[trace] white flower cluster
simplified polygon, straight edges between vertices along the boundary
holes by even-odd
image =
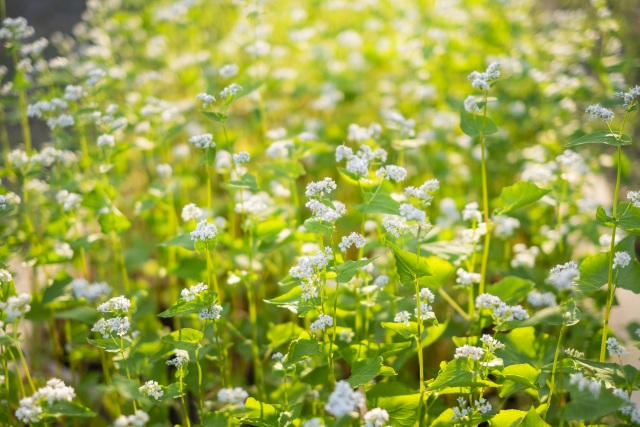
[[[107,134],[103,134],[98,137],[97,141],[97,145],[100,147],[113,147],[115,144],[115,138],[113,135]]]
[[[297,265],[290,268],[289,273],[292,277],[301,279],[302,281],[301,288],[303,292],[301,297],[304,301],[319,296],[315,285],[319,272],[326,267],[333,258],[333,253],[331,247],[325,247],[325,251],[318,251],[312,255],[300,257]]]
[[[219,402],[240,406],[238,407],[244,407],[245,401],[250,395],[243,389],[239,387],[233,388],[226,388],[220,389],[217,395]]]
[[[110,338],[114,333],[118,336],[122,337],[126,335],[130,328],[130,323],[128,317],[116,317],[108,319],[101,318],[95,323],[91,330],[93,332],[97,332],[101,334],[104,339]]]
[[[494,220],[494,231],[496,236],[504,238],[511,237],[514,235],[514,230],[520,227],[520,221],[515,218],[503,215]]]
[[[128,313],[130,306],[130,300],[123,296],[119,296],[110,299],[110,300],[98,306],[97,309],[98,311],[103,313],[110,312],[115,312]]]
[[[466,400],[462,397],[458,397],[457,402],[458,400],[459,406],[453,407],[452,410],[454,414],[451,419],[451,421],[468,421],[470,415],[474,412],[473,408],[468,406]]]
[[[144,427],[150,419],[149,415],[145,412],[141,410],[136,410],[134,415],[127,416],[123,415],[119,416],[114,422],[114,427]]]
[[[499,297],[485,293],[480,295],[476,299],[476,308],[480,309],[483,308],[491,309],[494,316],[503,321],[520,320],[524,320],[529,317],[528,313],[521,305],[509,306],[505,303],[501,301]]]
[[[217,227],[212,223],[208,222],[204,220],[199,221],[197,225],[195,230],[190,233],[191,241],[198,241],[207,242],[208,240],[215,239],[218,233]]]
[[[193,203],[189,203],[183,207],[181,214],[182,219],[186,222],[192,220],[197,220],[201,218],[203,214],[202,210]]]
[[[215,303],[213,306],[203,309],[198,313],[198,317],[202,320],[216,320],[220,318],[223,307]]]
[[[289,150],[294,147],[294,141],[292,140],[288,139],[286,140],[275,141],[269,145],[265,151],[266,155],[271,158],[289,158]]]
[[[215,147],[216,143],[213,140],[213,135],[208,133],[205,134],[195,135],[189,138],[189,142],[197,148],[204,150]]]
[[[27,117],[33,117],[42,118],[44,113],[52,113],[61,110],[65,109],[69,106],[65,100],[58,98],[54,98],[49,101],[39,101],[34,104],[29,104],[27,107]]]
[[[411,137],[415,136],[415,120],[406,118],[400,113],[396,111],[386,111],[382,113],[387,125],[390,129],[394,129],[398,131],[401,138]]]
[[[409,312],[405,311],[400,311],[402,312],[397,313],[394,318],[394,321],[398,323],[402,323],[406,326],[409,326],[410,316],[411,316]]]
[[[356,142],[364,142],[371,139],[378,139],[382,131],[382,126],[377,123],[373,123],[368,127],[362,127],[356,124],[351,123],[347,128],[348,136],[348,140]]]
[[[334,222],[346,213],[346,206],[342,203],[336,201],[332,202],[335,209],[330,206],[326,205],[320,201],[315,199],[311,199],[304,205],[311,210],[313,216],[322,220],[330,222]]]
[[[189,287],[191,288],[186,288],[181,291],[181,296],[183,300],[188,301],[192,301],[204,291],[208,290],[208,285],[201,282],[196,285]]]
[[[568,348],[564,350],[564,352],[565,354],[571,357],[578,358],[582,358],[584,357],[584,353],[572,348]]]
[[[619,251],[621,252],[617,252],[614,254],[613,263],[613,269],[618,268],[624,268],[628,266],[631,261],[631,256],[626,252],[625,252]]]
[[[250,161],[250,155],[249,153],[245,151],[241,151],[241,152],[232,155],[233,159],[233,160],[237,167],[238,166],[242,164]]]
[[[157,400],[163,396],[164,392],[162,388],[157,381],[149,380],[143,386],[139,387],[139,391],[143,394],[147,396],[155,398]]]
[[[12,322],[31,310],[30,303],[32,299],[31,295],[27,293],[22,293],[17,296],[12,296],[8,298],[6,302],[0,302],[0,310],[5,311],[6,315],[6,320],[8,323]]]
[[[382,162],[385,162],[387,158],[387,152],[384,150],[379,148],[373,151],[368,145],[361,145],[358,151],[354,156],[352,149],[343,145],[336,148],[336,161],[347,160],[346,169],[359,177],[364,177],[368,175],[369,162],[378,159]]]
[[[8,283],[13,280],[13,278],[11,274],[8,270],[4,269],[0,269],[0,284],[4,284]]]
[[[501,349],[505,348],[504,344],[494,338],[490,335],[486,334],[482,334],[484,335],[480,338],[480,340],[483,344],[483,346],[486,350],[487,351],[491,353],[495,352],[496,349]]]
[[[481,222],[482,216],[479,210],[479,206],[477,202],[471,202],[466,205],[462,211],[462,217],[465,221],[470,220],[474,220],[477,222]]]
[[[480,112],[480,110],[478,106],[474,96],[470,95],[464,100],[463,105],[465,110],[470,113]]]
[[[174,358],[166,361],[166,364],[170,366],[174,366],[180,370],[181,366],[189,362],[189,356],[188,351],[179,349],[177,349],[174,354]]]
[[[86,279],[81,278],[77,279],[74,279],[71,283],[72,290],[76,299],[84,298],[88,301],[92,302],[110,294],[112,290],[108,284],[104,282],[99,282],[89,283]]]
[[[54,130],[58,128],[64,128],[69,127],[74,125],[75,123],[73,116],[66,114],[62,114],[57,117],[53,117],[47,120],[47,124],[50,129]]]
[[[615,337],[609,337],[606,342],[608,352],[609,352],[610,356],[619,355],[626,355],[627,353],[624,347],[621,346]]]
[[[23,17],[11,18],[7,17],[2,22],[2,28],[0,28],[0,39],[17,40],[27,38],[32,36],[35,32],[34,28],[28,25],[27,20]]]
[[[636,86],[632,88],[627,92],[616,92],[612,95],[623,99],[623,106],[626,108],[630,107],[635,100],[636,97],[640,96],[640,86],[636,85]]]
[[[627,198],[633,203],[635,207],[640,207],[640,191],[629,191],[627,194]]]
[[[240,202],[235,205],[234,212],[257,216],[265,211],[269,207],[265,201],[266,197],[264,197],[265,193],[251,195],[248,199],[247,199]]]
[[[396,237],[400,237],[404,234],[409,230],[409,226],[407,225],[405,221],[391,217],[385,217],[383,220],[383,225],[387,232],[391,234]]]
[[[342,329],[339,334],[338,339],[346,343],[351,343],[354,337],[355,337],[355,332],[350,329]]]
[[[513,246],[514,257],[511,261],[512,268],[523,267],[533,268],[535,265],[535,261],[538,256],[540,252],[539,248],[536,246],[532,246],[527,248],[525,244],[519,243]]]
[[[216,100],[214,96],[206,93],[201,93],[196,96],[196,100],[202,102],[202,108],[206,108],[210,105],[214,103]]]
[[[454,356],[455,359],[462,358],[467,358],[476,361],[478,361],[482,359],[484,355],[484,349],[479,347],[471,346],[466,344],[461,347],[456,348]]]
[[[388,180],[392,180],[396,182],[400,182],[404,180],[407,176],[407,171],[402,167],[395,165],[386,165],[388,166],[383,166],[379,168],[376,172],[376,176],[381,177]]]
[[[234,83],[229,86],[224,88],[220,93],[219,95],[222,99],[227,100],[227,98],[232,99],[238,92],[243,90],[243,88],[239,85]]]
[[[310,330],[312,331],[325,330],[327,326],[328,327],[333,326],[333,319],[331,316],[324,314],[320,314],[317,320],[313,322],[310,326]]]
[[[156,165],[156,171],[158,175],[159,178],[163,179],[167,179],[171,177],[172,175],[172,169],[171,165],[167,164],[160,164]]]
[[[305,195],[310,198],[322,198],[330,193],[337,188],[337,186],[333,179],[327,177],[320,181],[316,182],[312,182],[307,185]]]
[[[352,245],[359,249],[364,247],[366,244],[366,240],[363,236],[356,232],[352,232],[349,236],[343,236],[340,243],[338,245],[341,251],[346,252]]]
[[[557,305],[556,297],[553,293],[549,292],[542,293],[537,291],[533,291],[528,294],[527,298],[527,302],[533,307],[537,308],[544,307],[552,307]]]
[[[74,252],[69,244],[65,242],[55,242],[53,249],[54,253],[62,258],[66,259],[70,259],[74,256]]]
[[[426,220],[426,212],[425,212],[411,204],[405,203],[400,205],[399,212],[400,216],[404,217],[408,220],[414,220],[420,223],[424,223]]]
[[[43,412],[42,403],[45,401],[50,405],[58,401],[71,401],[76,396],[75,391],[72,387],[66,386],[62,380],[54,378],[47,382],[45,386],[38,389],[32,397],[27,397],[20,400],[19,407],[15,413],[17,419],[25,423],[35,423],[40,420],[40,416]]]
[[[239,68],[236,64],[225,64],[225,65],[221,67],[218,71],[219,75],[222,77],[227,78],[235,76],[238,72]]]
[[[319,418],[313,418],[303,422],[302,427],[323,427],[323,425],[320,420]]]
[[[547,279],[547,282],[553,285],[559,290],[565,290],[570,288],[574,284],[574,280],[578,277],[580,273],[577,265],[574,261],[570,261],[562,265],[557,265],[550,270],[550,275]]]
[[[424,319],[428,317],[429,313],[432,309],[431,304],[434,302],[435,298],[434,294],[427,288],[421,288],[418,295],[414,295],[414,298],[419,298],[420,310],[420,314],[419,319]],[[418,312],[416,307],[414,311],[416,318],[418,318]]]
[[[375,278],[372,284],[379,288],[383,288],[385,286],[389,283],[389,276],[385,275],[381,275]]]
[[[576,385],[580,391],[587,390],[595,397],[599,397],[601,390],[601,383],[597,380],[593,380],[586,378],[583,374],[578,372],[578,373],[570,375],[570,385]]]
[[[64,211],[68,212],[69,211],[77,209],[82,201],[82,196],[76,193],[72,193],[66,190],[61,190],[56,194],[56,199],[58,204],[62,205]]]
[[[499,69],[500,65],[498,62],[492,62],[488,67],[485,72],[481,72],[475,71],[468,75],[468,80],[472,82],[472,87],[481,89],[482,90],[489,90],[490,88],[489,82],[497,79],[500,77],[500,73]]]
[[[387,411],[383,409],[379,408],[374,408],[369,411],[365,414],[363,418],[366,423],[361,427],[385,427],[387,422],[389,421],[389,415]]]
[[[342,380],[337,383],[334,391],[330,395],[325,406],[326,411],[338,418],[345,416],[355,411],[364,404],[364,399],[361,393],[353,390],[347,381]]]
[[[615,387],[612,391],[613,395],[627,402],[618,410],[623,414],[630,417],[631,422],[635,424],[640,424],[640,408],[638,408],[636,403],[631,401],[629,392]]]
[[[405,195],[409,197],[413,197],[417,198],[422,206],[428,206],[431,202],[433,200],[433,196],[428,193],[435,191],[439,189],[439,181],[436,179],[432,179],[427,181],[418,188],[411,186],[405,188]]]
[[[587,113],[594,119],[600,118],[605,122],[609,122],[614,118],[614,114],[612,110],[603,107],[598,104],[588,106],[585,112]]]
[[[459,268],[456,272],[457,276],[456,283],[462,285],[467,286],[471,285],[475,283],[480,283],[481,278],[481,274],[473,272],[469,272],[463,269],[464,268]]]
[[[80,99],[82,97],[87,95],[87,94],[81,86],[67,85],[65,89],[64,99],[68,101],[76,101]]]

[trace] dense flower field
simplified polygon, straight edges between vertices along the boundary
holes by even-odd
[[[640,186],[633,187],[633,142],[640,88],[622,77],[630,63],[604,1],[595,1],[581,10],[548,10],[534,0],[502,1],[329,0],[323,1],[88,0],[86,12],[71,34],[38,39],[24,17],[4,18],[0,34],[12,66],[1,70],[0,138],[3,148],[0,193],[0,419],[2,425],[67,426],[283,426],[450,427],[457,426],[524,427],[640,424],[640,410],[631,393],[640,388],[640,371],[620,358],[638,346],[640,324],[630,324],[624,337],[609,329],[618,288],[639,302],[640,269],[634,245],[640,230]]]

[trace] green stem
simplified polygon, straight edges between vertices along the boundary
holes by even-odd
[[[557,210],[557,217],[556,234],[557,234],[559,250],[561,254],[564,253],[564,243],[562,235],[562,220],[563,222],[561,207],[562,209],[562,201],[566,198],[567,192],[567,181],[561,178],[562,182],[562,189],[557,202],[558,203]]]
[[[19,366],[14,354],[10,347],[7,347],[7,349],[12,360],[13,360],[16,371],[16,375],[18,376],[18,383],[21,393],[23,397],[27,397],[22,378],[19,371]]]
[[[218,364],[220,372],[221,383],[223,388],[227,387],[226,379],[226,375],[223,361],[224,361],[223,351],[221,345],[221,340],[218,335],[217,322],[213,320],[214,338],[216,343],[216,347],[218,354]]]
[[[28,156],[31,154],[31,137],[29,124],[29,120],[27,114],[27,104],[26,93],[23,88],[19,88],[18,91],[19,101],[20,117],[23,136],[23,141],[25,145],[25,150]],[[13,55],[14,66],[17,71],[18,58],[17,49],[13,49],[12,57]]]
[[[198,392],[200,411],[200,416],[202,417],[204,413],[204,409],[202,393],[202,371],[200,362],[198,356],[198,349],[196,349],[195,352],[196,363],[198,371]],[[206,326],[206,320],[205,322],[205,328]]]
[[[179,367],[181,373],[179,377],[179,390],[181,393],[181,400],[183,408],[183,416],[185,423],[187,427],[191,427],[189,413],[187,405],[186,406],[183,390],[183,380],[182,371]]]
[[[422,411],[423,401],[425,389],[424,378],[423,355],[423,351],[421,342],[422,324],[421,311],[420,290],[417,275],[415,279],[416,305],[417,329],[416,341],[418,354],[420,383],[420,401],[418,411],[418,420],[421,421],[422,417],[421,413]],[[416,251],[416,265],[419,265],[421,248],[420,244],[418,241]],[[421,229],[420,225],[418,228],[418,236],[420,235]]]
[[[479,295],[484,293],[486,278],[486,272],[489,253],[491,229],[489,214],[488,191],[487,183],[486,160],[486,154],[485,131],[486,123],[487,101],[487,93],[485,90],[484,99],[482,129],[480,137],[481,143],[481,169],[482,177],[483,205],[484,218],[486,226],[486,230],[481,269],[481,279],[479,287]]]
[[[553,365],[550,389],[548,401],[548,404],[551,405],[553,395],[555,391],[555,381],[557,364],[559,356],[560,349],[562,345],[562,340],[565,328],[564,322],[561,328],[556,348]],[[545,416],[546,418],[546,413]]]
[[[249,226],[249,279],[247,283],[247,294],[249,306],[249,311],[252,328],[252,336],[251,345],[256,382],[259,396],[261,401],[266,401],[266,396],[264,382],[264,378],[262,366],[259,355],[258,340],[257,332],[258,324],[255,293],[253,278],[253,270],[252,266],[253,258],[253,222]]]
[[[462,309],[448,293],[441,288],[438,288],[438,293],[444,298],[446,302],[450,304],[452,308],[466,320],[470,319],[469,315]]]
[[[340,286],[340,283],[336,281],[336,287],[334,295],[333,307],[333,311],[332,315],[333,319],[333,324],[332,339],[330,339],[329,364],[329,374],[331,382],[335,383],[336,380],[335,377],[333,355],[333,345],[336,340],[337,326],[337,304]],[[337,271],[337,260],[333,236],[333,232],[330,237],[330,241],[332,249],[334,253],[333,262],[334,260],[334,270]]]
[[[130,373],[128,365],[125,354],[123,348],[123,338],[121,335],[120,340],[120,345],[119,343],[120,353],[125,367],[125,371],[128,379],[130,380],[132,379]],[[134,399],[133,401],[133,406],[134,412],[137,411],[136,401]]]
[[[615,286],[613,282],[613,261],[615,249],[616,226],[615,224],[612,228],[611,240],[609,254],[608,272],[607,291],[607,300],[605,310],[605,317],[603,325],[602,338],[599,362],[604,362],[606,353],[606,345],[611,308],[614,296]],[[621,175],[621,147],[618,147],[618,154],[617,175],[612,212],[612,217],[617,220],[617,205],[619,194]]]
[[[207,218],[211,218],[212,216],[212,168],[209,166],[206,167],[207,171]]]
[[[129,281],[123,254],[121,240],[118,234],[114,231],[111,232],[111,237],[116,259],[116,264],[121,274],[121,279],[124,286],[124,291],[127,295],[130,291]]]
[[[35,394],[36,390],[32,379],[30,373],[28,365],[26,361],[20,345],[19,344],[15,346],[17,350],[27,378],[29,384],[31,388],[33,394]],[[13,326],[13,337],[16,342],[17,340],[17,332],[18,320],[15,320]]]

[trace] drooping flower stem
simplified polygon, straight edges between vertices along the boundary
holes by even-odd
[[[483,115],[482,128],[480,137],[481,145],[481,166],[482,182],[483,204],[483,213],[486,226],[486,232],[484,242],[481,270],[481,279],[479,287],[479,295],[484,293],[486,278],[486,272],[488,260],[490,243],[491,229],[489,214],[488,191],[486,165],[486,150],[485,131],[486,123],[487,101],[487,91],[485,91],[484,96]]]
[[[607,299],[605,309],[605,318],[603,324],[601,347],[599,361],[604,363],[606,352],[606,344],[612,301],[614,297],[615,287],[613,280],[613,261],[615,249],[615,239],[617,226],[614,224],[612,228],[611,240],[609,252],[608,269],[607,294]],[[619,191],[621,178],[621,148],[619,145],[618,150],[617,177],[612,210],[612,217],[616,219],[617,211],[617,203],[619,195]]]
[[[551,406],[553,395],[555,391],[556,369],[559,356],[560,349],[562,346],[562,340],[566,325],[563,323],[559,335],[555,353],[552,370],[551,377],[551,381],[548,401],[547,403]],[[563,304],[561,312],[563,312],[565,307]],[[546,412],[545,415],[546,418]]]
[[[36,390],[32,379],[30,373],[28,365],[26,361],[20,345],[15,345],[22,364],[29,384],[33,394],[35,394]],[[18,319],[16,319],[13,324],[13,337],[14,341],[17,341]]]
[[[418,420],[422,420],[422,411],[424,394],[425,390],[424,377],[423,356],[423,352],[421,340],[422,328],[421,306],[420,295],[420,291],[417,274],[415,280],[416,303],[417,333],[415,338],[417,347],[419,367],[420,391],[420,401],[418,411]],[[416,265],[419,265],[421,248],[419,240],[416,249]],[[420,236],[421,230],[421,226],[419,226],[417,235]]]

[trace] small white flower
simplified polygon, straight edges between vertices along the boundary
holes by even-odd
[[[203,320],[216,320],[220,318],[223,310],[223,307],[219,305],[216,304],[208,308],[203,309],[198,313],[198,317]]]
[[[182,219],[186,222],[192,220],[197,220],[199,219],[204,215],[201,209],[197,207],[193,202],[184,206],[182,210],[181,215]]]
[[[618,355],[626,355],[627,353],[624,347],[622,347],[614,337],[609,337],[606,342],[607,348],[608,351],[611,356]]]
[[[400,205],[399,212],[400,216],[404,217],[408,220],[414,220],[420,223],[424,223],[426,220],[426,212],[418,208],[411,204],[405,203]]]
[[[406,326],[409,326],[410,314],[410,313],[406,311],[402,311],[398,313],[397,313],[394,318],[394,322],[401,323],[402,323]]]
[[[376,176],[381,177],[388,180],[392,180],[396,182],[400,182],[404,180],[407,176],[407,170],[399,166],[391,165],[387,165],[389,166],[384,166],[380,168],[376,171]]]
[[[175,350],[174,357],[173,359],[166,360],[166,364],[171,366],[175,366],[176,368],[180,368],[185,364],[189,362],[189,355],[187,351],[178,349],[179,350]]]
[[[640,191],[629,191],[627,194],[627,198],[633,203],[635,207],[640,207]]]
[[[336,183],[330,178],[325,178],[321,181],[308,183],[306,190],[305,195],[310,198],[322,198],[330,193],[337,188]]]
[[[613,119],[614,115],[613,111],[605,108],[597,104],[588,106],[585,112],[587,113],[594,119],[601,118],[604,122],[608,122]]]
[[[161,386],[155,381],[151,380],[146,382],[143,386],[139,387],[139,391],[143,394],[147,396],[155,398],[157,400],[163,396],[164,392]]]
[[[310,326],[311,331],[323,330],[327,327],[333,326],[333,319],[331,316],[324,314],[320,314],[317,320],[313,322]]]
[[[342,380],[337,383],[334,391],[330,395],[325,406],[326,411],[338,418],[345,416],[355,411],[364,404],[364,399],[362,395],[359,391],[353,391],[353,390],[347,381]]]
[[[117,312],[128,313],[130,306],[130,300],[123,296],[119,296],[110,299],[110,300],[98,306],[97,309],[98,311],[103,313],[110,312]]]
[[[460,267],[456,272],[457,276],[456,283],[466,286],[476,283],[480,283],[481,277],[479,273],[472,272],[468,272]]]
[[[101,147],[105,146],[112,147],[115,145],[115,139],[113,135],[105,134],[99,136],[97,141],[97,145]]]
[[[218,72],[221,77],[228,78],[235,76],[238,72],[239,68],[236,64],[226,64],[219,69]]]
[[[527,298],[527,302],[532,306],[536,308],[545,307],[557,306],[556,297],[553,293],[549,292],[542,293],[535,291],[533,291],[528,294]]]
[[[577,265],[574,261],[570,261],[562,265],[557,265],[550,270],[550,275],[547,280],[547,282],[555,286],[559,290],[565,290],[571,287],[576,279],[580,273]]]
[[[502,349],[506,346],[499,341],[487,334],[484,334],[480,340],[486,347],[488,352],[492,353],[497,349]]]
[[[481,221],[482,217],[481,213],[478,211],[479,207],[477,202],[473,202],[466,205],[462,212],[462,216],[464,221],[470,220],[474,220],[477,222]]]
[[[577,385],[579,390],[582,391],[586,389],[596,398],[599,396],[601,389],[601,383],[597,380],[591,380],[587,378],[581,373],[570,374],[570,385]]]
[[[13,280],[13,278],[11,274],[8,270],[4,269],[0,269],[0,284],[4,284],[8,283]]]
[[[167,164],[158,164],[156,167],[156,171],[159,177],[165,179],[169,179],[172,175],[172,169],[171,165]]]
[[[196,135],[189,138],[189,142],[197,148],[204,150],[210,148],[216,147],[216,143],[213,140],[213,135],[208,133],[206,134]]]
[[[206,93],[201,93],[196,96],[196,100],[202,102],[202,108],[206,108],[210,105],[214,103],[216,100],[214,96]]]
[[[378,408],[374,408],[366,413],[363,418],[365,422],[364,427],[385,427],[389,419],[389,415],[387,411],[383,409]]]
[[[233,155],[233,159],[236,166],[238,166],[244,163],[249,162],[250,158],[250,157],[249,153],[245,151],[241,151],[241,152],[234,154]]]
[[[245,401],[249,396],[247,392],[239,387],[234,388],[226,388],[220,389],[217,395],[219,402],[240,406],[238,407],[244,407]]]
[[[477,361],[482,359],[484,352],[483,348],[472,346],[465,344],[465,345],[456,349],[454,356],[455,359],[462,358],[466,358]]]
[[[349,236],[343,236],[341,242],[338,246],[342,252],[346,252],[352,245],[359,249],[364,247],[366,244],[366,240],[363,236],[356,232],[352,232]]]
[[[355,337],[355,333],[350,329],[344,329],[340,331],[339,335],[339,339],[344,342],[347,343],[351,343],[354,337]]]
[[[626,252],[625,252],[619,251],[621,252],[617,252],[614,254],[613,263],[613,269],[620,268],[624,268],[628,266],[631,261],[631,256]]]
[[[464,101],[464,108],[466,111],[471,113],[480,112],[480,110],[476,102],[474,97],[470,94]]]
[[[204,220],[199,221],[197,225],[195,230],[190,233],[191,240],[195,241],[199,241],[206,242],[217,237],[218,231],[216,226],[212,223],[210,223],[203,219]]]

